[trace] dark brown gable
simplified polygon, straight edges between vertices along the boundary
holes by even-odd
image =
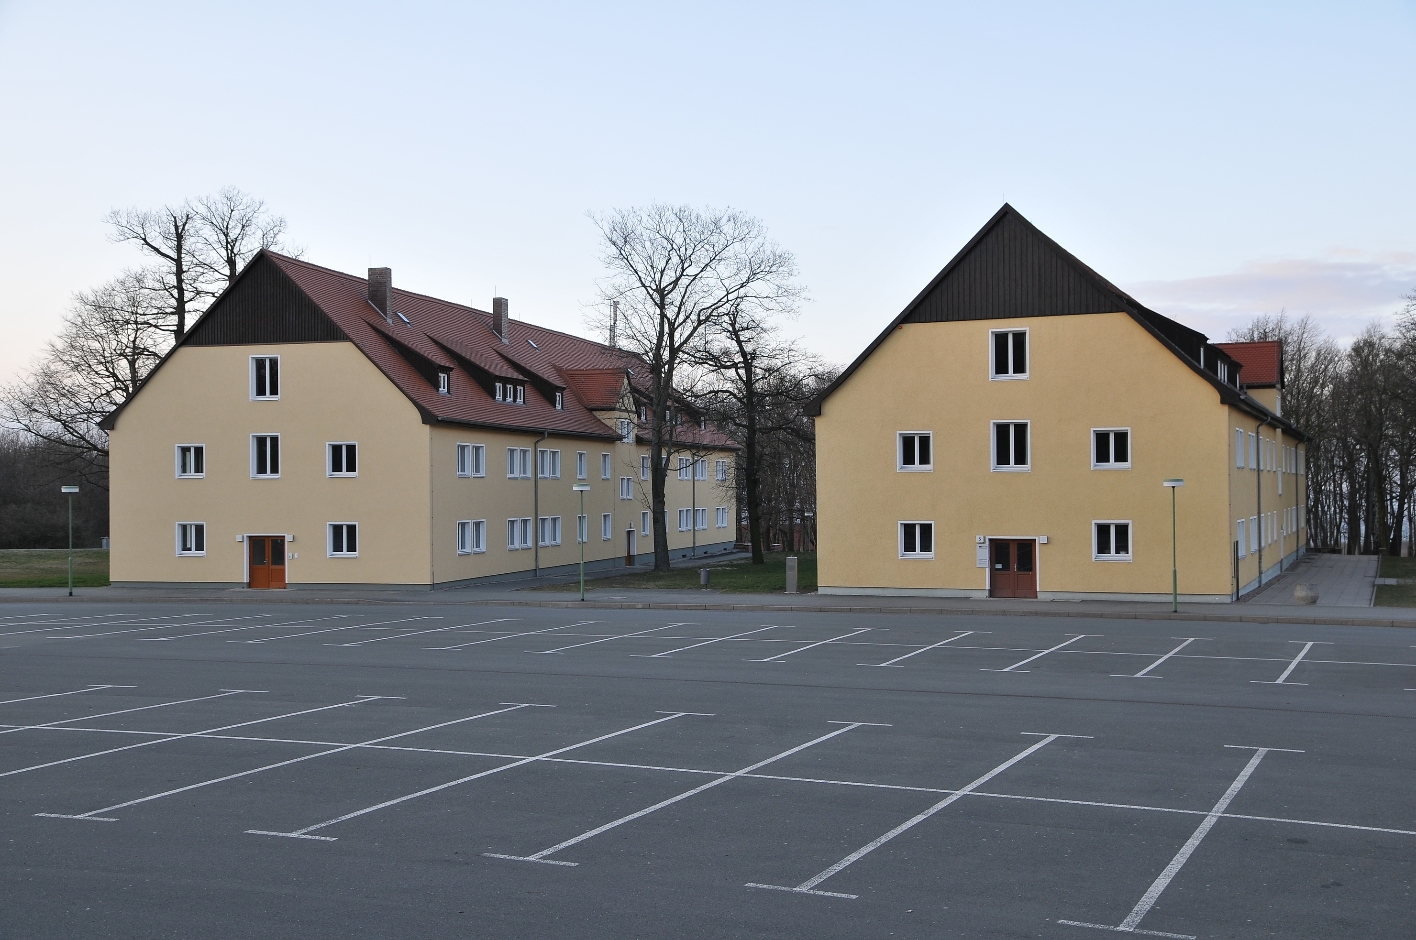
[[[347,335],[271,260],[263,255],[253,261],[232,287],[220,297],[193,328],[183,345],[206,346],[345,341]]]

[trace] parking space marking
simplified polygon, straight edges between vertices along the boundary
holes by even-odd
[[[499,709],[376,738],[363,742],[338,746],[322,751],[215,778],[74,815],[46,813],[37,813],[36,816],[90,821],[117,822],[116,818],[100,815],[178,794],[310,760],[406,737],[479,719],[531,707],[555,707],[528,703],[501,703],[507,706]],[[386,698],[382,695],[370,698]]]
[[[1191,643],[1197,640],[1207,640],[1211,638],[1189,637],[1185,638],[1176,638],[1184,641],[1179,645],[1136,674],[1112,674],[1112,677],[1153,678],[1163,678],[1149,675],[1151,671],[1172,657],[1177,655]]]
[[[691,623],[673,623],[667,625],[636,632],[604,637],[594,640],[545,651],[525,651],[529,653],[547,654],[557,653],[610,641],[649,634],[679,626],[691,625]]]
[[[485,625],[504,622],[510,622],[520,618],[500,618],[487,621],[449,626],[439,628],[395,634],[342,644],[325,644],[330,646],[354,647],[392,639],[399,639],[408,637]]]
[[[1251,680],[1252,683],[1265,684],[1280,684],[1306,686],[1308,683],[1286,682],[1288,678],[1315,644],[1321,643],[1325,645],[1333,645],[1329,642],[1323,641],[1307,641],[1277,680],[1270,681],[1266,680]],[[1295,643],[1305,641],[1289,641]]]
[[[517,856],[489,853],[483,853],[486,857],[572,867],[580,863],[552,860],[549,856],[627,823],[638,819],[759,769],[862,726],[890,726],[867,722],[829,722],[843,727],[736,771],[722,775],[696,787],[528,856]]]
[[[771,630],[778,629],[779,625],[768,625],[761,628],[727,636],[712,638],[687,646],[655,654],[629,654],[634,658],[663,658],[673,654],[724,641],[738,639]],[[794,627],[785,627],[789,629]]]
[[[331,842],[337,841],[337,837],[310,835],[314,831],[456,786],[600,742],[686,716],[703,714],[688,712],[670,712],[662,718],[656,719],[537,755],[516,760],[506,764],[389,800],[300,829],[287,832],[260,830],[247,830],[247,834],[254,834]]]
[[[36,622],[35,624],[6,624],[5,627],[20,626],[36,626],[36,629],[0,633],[0,636],[13,636],[77,629],[92,628],[140,623],[147,621],[185,617],[199,617],[205,615],[197,614],[181,614],[134,618],[134,619],[113,621],[109,623],[73,623],[54,625],[49,621]]]
[[[1018,667],[1031,663],[1055,651],[1062,649],[1075,641],[1089,636],[1099,637],[1104,635],[1088,635],[1083,634],[1074,636],[1062,643],[1037,653],[1033,656],[1004,669],[991,669],[985,668],[980,670],[1009,673],[1017,671],[1025,673],[1031,670],[1019,670]]]
[[[584,621],[571,624],[517,633],[508,633],[500,636],[476,640],[465,643],[442,647],[423,648],[429,650],[452,650],[502,640],[552,632],[558,630],[569,629],[573,627],[593,624],[599,621]]]
[[[274,628],[290,626],[300,626],[333,620],[345,619],[354,615],[344,614],[318,618],[301,618],[296,620],[277,623],[261,623],[168,637],[139,638],[139,641],[150,642],[175,640],[265,628]],[[258,615],[262,617],[269,617],[274,615]]]
[[[813,642],[793,650],[763,659],[747,660],[753,662],[779,662],[786,657],[804,651],[859,635],[865,632],[870,632],[872,628],[859,628],[848,633],[825,640]],[[789,643],[798,641],[785,641]]]
[[[289,639],[340,631],[351,629],[365,628],[433,619],[446,619],[441,616],[427,615],[380,622],[342,625],[342,626],[291,634],[247,640],[231,640],[226,642],[260,644],[285,639]]]
[[[39,724],[19,725],[6,727],[0,734],[6,734],[28,730],[36,730],[121,714],[127,714],[159,708],[226,697],[240,693],[239,690],[221,690],[219,693],[205,696],[159,703],[111,711],[85,716]]]
[[[199,732],[176,734],[97,752],[72,757],[0,773],[1,777],[27,772],[112,754],[234,729],[323,711],[355,705],[377,698],[377,696],[361,696],[352,701],[297,711],[255,720],[232,724],[209,729]],[[256,690],[231,690],[231,694],[254,691]]]
[[[71,640],[95,638],[133,633],[193,626],[213,625],[254,618],[251,616],[221,618],[205,621],[199,621],[183,623],[156,624],[100,633],[77,635],[47,636],[42,639],[61,640]],[[101,624],[92,626],[108,626],[108,624]]]
[[[1058,923],[1121,932],[1131,932],[1195,940],[1195,936],[1139,930],[1139,924],[1208,833],[1219,820],[1266,755],[1272,751],[1303,754],[1301,750],[1225,745],[1230,748],[1255,750],[1253,756],[1220,799],[1122,922],[1118,926],[1103,925],[1059,919]]]
[[[976,790],[982,785],[1059,738],[1086,738],[1090,736],[1056,734],[1041,735],[1042,739],[932,806],[858,849],[825,870],[795,887],[755,883],[748,883],[745,887],[766,889],[848,899],[857,899],[858,895],[816,890],[817,886],[902,833]]]
[[[135,686],[123,685],[100,684],[102,685],[91,685],[85,688],[63,692],[38,695],[4,701],[0,701],[0,705],[6,705],[54,697],[64,696],[115,688],[135,688]]]
[[[924,652],[938,648],[962,638],[979,632],[988,633],[992,631],[963,631],[954,636],[879,664],[857,664],[863,666],[894,666],[901,661]]]

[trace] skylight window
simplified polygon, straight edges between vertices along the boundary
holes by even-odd
[[[406,324],[411,325],[411,321],[401,312],[395,311],[396,316]]]
[[[527,342],[534,348],[539,349],[539,346],[532,340],[528,338]]]

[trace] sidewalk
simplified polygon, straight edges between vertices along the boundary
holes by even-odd
[[[1246,598],[1245,603],[1267,605],[1293,605],[1293,589],[1299,583],[1309,583],[1315,586],[1319,594],[1316,607],[1339,607],[1348,608],[1371,607],[1373,601],[1379,560],[1377,556],[1344,555],[1309,553],[1296,564],[1262,589]]]

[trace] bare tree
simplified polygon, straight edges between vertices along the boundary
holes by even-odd
[[[157,262],[153,267],[160,273],[154,282],[157,290],[166,295],[170,303],[168,329],[178,341],[186,332],[189,315],[199,312],[198,303],[210,294],[201,281],[201,266],[196,257],[200,239],[197,231],[201,223],[191,205],[184,203],[155,210],[128,209],[111,211],[105,220],[112,227],[111,240],[121,243],[129,242],[137,245]]]
[[[226,186],[215,194],[191,200],[188,204],[198,222],[193,262],[209,290],[212,285],[228,286],[256,252],[261,249],[281,249],[286,226],[285,218],[269,213],[263,201],[232,186]]]
[[[648,366],[649,407],[646,421],[650,445],[652,523],[654,535],[655,571],[667,571],[670,566],[664,510],[667,453],[673,449],[673,422],[670,414],[680,373],[717,323],[735,306],[758,307],[788,306],[800,290],[795,286],[796,266],[793,256],[770,241],[760,221],[734,210],[703,210],[658,204],[643,208],[617,210],[592,217],[602,238],[602,261],[609,273],[600,286],[601,309],[591,322],[607,333],[612,310],[618,305],[616,345],[639,356]]]

